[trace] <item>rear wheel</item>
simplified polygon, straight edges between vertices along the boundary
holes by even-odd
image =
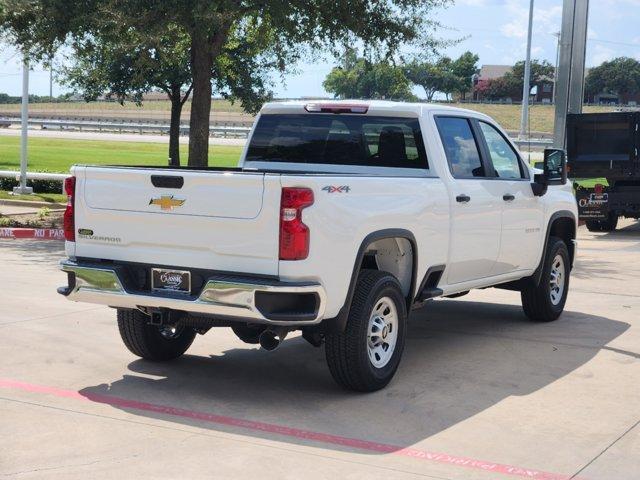
[[[570,258],[566,244],[562,239],[550,236],[544,261],[541,279],[538,285],[532,283],[521,290],[521,299],[524,312],[532,321],[547,322],[555,320],[561,315],[565,305],[569,287],[570,265]]]
[[[394,375],[399,364],[404,347],[407,315],[405,302],[399,283],[395,277],[387,273],[374,270],[362,270],[358,278],[346,327],[344,332],[327,334],[325,338],[325,348],[326,358],[331,374],[338,384],[348,389],[366,392],[378,390],[387,385]]]
[[[164,361],[174,359],[180,356],[187,350],[194,340],[196,333],[193,328],[178,325],[172,326],[160,326],[148,324],[149,317],[138,310],[118,309],[117,316],[119,331],[124,344],[133,354],[146,359],[156,361]]]

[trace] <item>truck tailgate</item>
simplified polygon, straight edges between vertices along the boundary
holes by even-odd
[[[75,167],[76,180],[75,219],[76,235],[75,256],[150,264],[271,275],[278,275],[279,206],[281,186],[279,176],[260,173],[173,170],[145,168],[91,167]]]

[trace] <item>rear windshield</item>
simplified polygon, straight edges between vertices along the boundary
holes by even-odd
[[[428,165],[418,120],[414,118],[404,118],[341,114],[262,114],[253,134],[246,157],[246,162],[281,162],[303,164],[323,164],[428,169]]]

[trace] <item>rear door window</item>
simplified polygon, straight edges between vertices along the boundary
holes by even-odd
[[[429,169],[418,119],[367,115],[331,114],[313,114],[263,114],[255,128],[246,156],[246,162],[275,162],[303,164],[349,165],[360,166]]]

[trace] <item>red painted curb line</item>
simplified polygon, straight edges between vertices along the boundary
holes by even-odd
[[[0,228],[0,239],[4,238],[21,239],[59,240],[64,241],[64,229],[54,229],[46,228],[48,229],[25,228]]]
[[[0,388],[50,395],[57,397],[107,404],[115,407],[126,408],[197,420],[214,424],[241,428],[246,430],[266,432],[282,436],[314,441],[327,444],[344,446],[365,451],[397,455],[457,466],[537,480],[570,480],[569,476],[509,465],[440,453],[402,447],[358,439],[305,430],[279,425],[242,419],[138,401],[108,395],[94,394],[82,394],[76,391],[0,378]]]

